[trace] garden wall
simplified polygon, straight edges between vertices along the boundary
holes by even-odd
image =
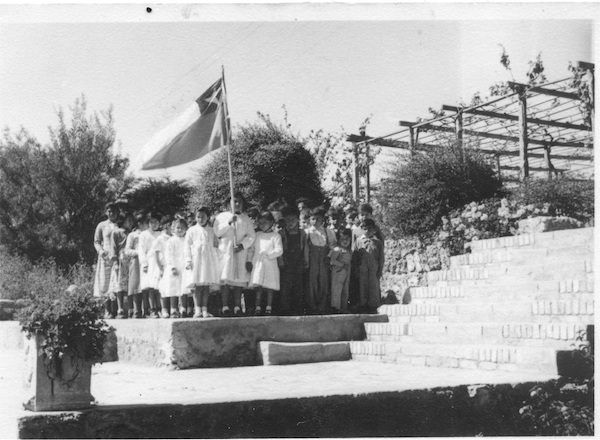
[[[430,271],[445,269],[449,267],[449,252],[439,243],[427,245],[417,238],[407,238],[409,239],[385,240],[385,260],[383,273],[381,281],[381,290],[384,297],[389,290],[393,291],[401,304],[403,295],[409,287],[426,285],[426,273]]]

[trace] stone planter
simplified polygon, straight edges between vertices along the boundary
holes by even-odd
[[[24,408],[35,411],[74,410],[87,408],[91,407],[94,399],[90,392],[92,363],[76,359],[67,354],[62,359],[59,371],[47,368],[44,362],[44,356],[39,353],[43,337],[35,336],[27,340],[25,344],[26,357],[24,385],[26,390]]]

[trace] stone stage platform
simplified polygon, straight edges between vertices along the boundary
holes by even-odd
[[[260,341],[272,341],[286,343],[322,343],[357,340],[364,340],[366,336],[364,322],[388,322],[387,315],[347,315],[309,316],[285,316],[228,318],[116,320],[112,320],[108,323],[115,328],[116,338],[111,338],[112,360],[173,369],[236,367],[262,365]]]
[[[352,437],[517,435],[515,414],[534,383],[550,380],[548,375],[493,371],[450,369],[352,361],[291,365],[175,370],[121,362],[104,363],[93,367],[91,391],[98,404],[90,410],[33,413],[22,409],[20,388],[23,360],[23,351],[7,350],[0,359],[0,393],[3,409],[0,413],[0,438],[211,438]]]

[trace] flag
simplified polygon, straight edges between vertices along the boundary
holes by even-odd
[[[229,122],[224,83],[225,79],[221,78],[210,87],[191,105],[170,124],[155,135],[142,149],[142,170],[149,170],[166,168],[183,164],[200,158],[208,153],[228,144],[229,134]]]

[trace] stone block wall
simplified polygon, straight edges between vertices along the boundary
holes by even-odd
[[[410,286],[427,286],[427,275],[428,271],[440,270],[449,268],[450,257],[449,252],[438,243],[428,245],[415,238],[385,241],[385,261],[381,284],[381,290],[384,297],[389,290],[393,290],[400,304],[405,292]]]

